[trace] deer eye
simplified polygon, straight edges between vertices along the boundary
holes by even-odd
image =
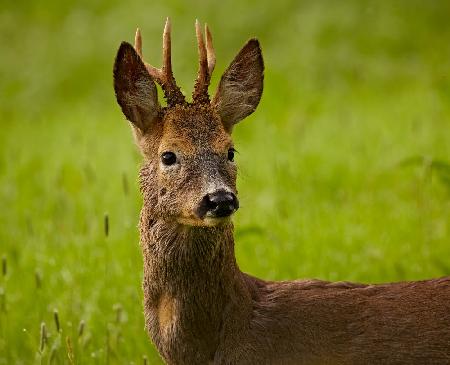
[[[230,148],[228,151],[228,160],[232,162],[233,161],[234,161],[235,148],[234,150],[234,148]]]
[[[167,152],[163,152],[161,156],[161,160],[164,165],[173,165],[176,161],[177,159],[175,153],[169,151]]]

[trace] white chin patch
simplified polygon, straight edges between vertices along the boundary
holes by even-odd
[[[216,226],[230,221],[231,217],[231,214],[230,216],[224,217],[205,217],[203,220],[206,226]]]

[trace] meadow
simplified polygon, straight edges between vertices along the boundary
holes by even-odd
[[[131,132],[115,100],[112,84],[112,64],[121,40],[132,41],[137,25],[142,29],[145,59],[159,67],[161,60],[161,35],[165,17],[171,16],[174,74],[186,95],[190,95],[197,70],[194,19],[210,24],[218,61],[210,90],[214,91],[223,71],[246,40],[255,35],[261,42],[266,67],[264,96],[256,112],[233,130],[239,169],[238,187],[241,207],[235,216],[236,256],[242,270],[267,279],[319,278],[373,283],[422,279],[450,275],[450,27],[448,1],[280,1],[258,0],[219,2],[173,0],[161,2],[131,1],[1,1],[0,6],[0,231],[0,364],[157,364],[162,362],[144,330],[141,287],[142,265],[137,226],[141,200],[137,179],[141,158],[133,143]]]

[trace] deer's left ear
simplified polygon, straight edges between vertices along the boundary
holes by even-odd
[[[114,65],[113,73],[114,77],[114,87],[117,101],[127,119],[144,134],[152,125],[156,120],[160,107],[158,102],[156,86],[152,77],[147,70],[143,62],[132,45],[126,42],[122,42],[117,54]]]
[[[259,103],[263,89],[263,81],[264,65],[260,46],[258,40],[252,39],[245,44],[223,75],[221,79],[215,95],[211,103],[217,110],[227,131],[230,133],[234,125],[252,113],[256,108]]]

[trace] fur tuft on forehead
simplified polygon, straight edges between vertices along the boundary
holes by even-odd
[[[194,149],[212,149],[221,148],[223,145],[231,143],[231,139],[229,135],[226,131],[217,112],[210,105],[194,103],[195,104],[179,105],[166,110],[163,119],[163,132],[162,139],[167,141],[172,140],[182,141],[182,143],[191,145]]]

